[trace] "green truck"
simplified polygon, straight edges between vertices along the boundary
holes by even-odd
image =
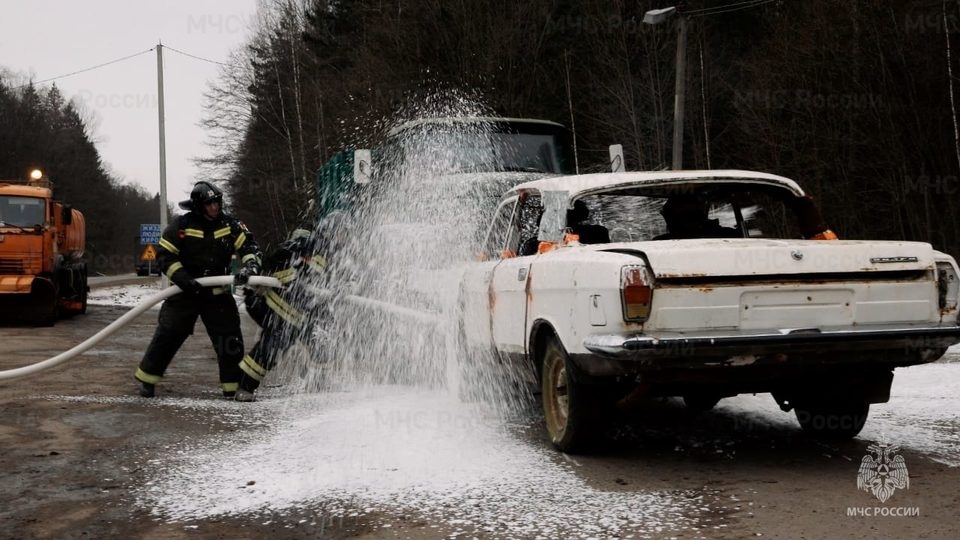
[[[408,121],[391,130],[380,144],[371,149],[345,149],[334,156],[318,171],[316,189],[316,216],[318,220],[335,210],[352,210],[359,198],[367,198],[388,180],[392,171],[419,166],[410,161],[424,155],[433,156],[435,171],[447,174],[470,173],[531,173],[553,175],[574,173],[576,168],[571,135],[563,125],[548,120],[495,117],[439,117]]]

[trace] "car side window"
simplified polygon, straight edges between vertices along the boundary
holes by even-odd
[[[539,242],[538,235],[540,224],[544,209],[541,197],[537,195],[530,195],[520,202],[518,217],[518,221],[515,225],[515,242],[508,244],[508,249],[512,249],[518,256],[524,256],[536,254]]]
[[[484,254],[488,257],[492,259],[500,258],[502,250],[505,248],[510,234],[513,229],[512,225],[517,204],[517,198],[512,198],[503,202],[498,208],[495,214],[484,245]]]

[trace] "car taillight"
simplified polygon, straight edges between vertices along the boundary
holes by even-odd
[[[958,302],[958,293],[960,293],[960,283],[955,267],[949,262],[944,261],[937,263],[937,275],[939,295],[939,305],[942,310],[950,311],[957,308]]]
[[[626,266],[621,269],[621,288],[624,319],[630,322],[643,322],[647,320],[650,314],[653,290],[651,276],[645,266]]]

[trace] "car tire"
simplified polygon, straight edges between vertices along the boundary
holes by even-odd
[[[573,380],[573,367],[563,347],[555,336],[549,340],[544,351],[541,378],[541,392],[546,430],[552,444],[559,450],[566,453],[580,453],[589,449],[598,442],[599,420],[598,401],[595,396],[596,390]]]
[[[848,402],[827,402],[799,405],[795,407],[795,414],[802,429],[807,433],[819,439],[835,441],[849,439],[857,435],[864,426],[869,414],[869,404],[865,401],[850,401]]]
[[[712,410],[719,402],[721,398],[715,396],[694,394],[683,396],[684,406],[693,413],[703,413]]]

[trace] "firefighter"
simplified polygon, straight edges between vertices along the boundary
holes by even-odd
[[[161,271],[184,292],[165,300],[160,311],[157,329],[134,376],[140,384],[140,396],[154,397],[156,385],[162,378],[171,360],[192,331],[199,315],[203,322],[217,355],[221,388],[224,396],[233,399],[242,373],[237,365],[242,358],[244,349],[238,310],[229,287],[204,288],[195,280],[200,277],[228,275],[232,257],[236,255],[242,267],[237,280],[242,282],[260,271],[261,253],[253,237],[244,224],[223,212],[223,194],[215,185],[203,181],[195,183],[189,199],[178,204],[188,213],[179,216],[163,232],[159,242],[158,259]]]
[[[307,336],[322,307],[314,303],[318,300],[312,292],[307,292],[302,285],[307,283],[320,284],[324,278],[327,262],[326,256],[318,252],[319,247],[310,232],[304,229],[295,229],[280,247],[266,258],[264,265],[265,273],[280,280],[284,287],[282,291],[267,289],[255,292],[247,288],[245,301],[247,312],[262,327],[261,337],[240,363],[240,370],[243,371],[237,396],[237,401],[255,401],[254,394],[268,372],[276,366],[278,357],[292,344]]]

